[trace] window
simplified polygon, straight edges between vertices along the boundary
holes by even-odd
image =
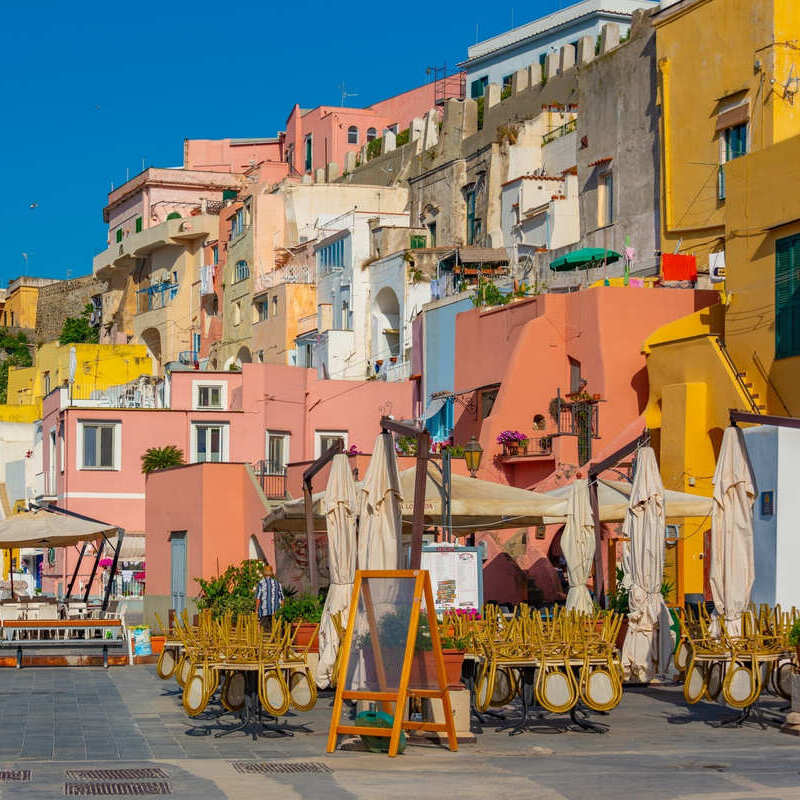
[[[272,307],[271,312],[273,316],[276,316],[278,312],[278,299],[277,295],[276,295],[272,297]]]
[[[476,99],[482,97],[488,84],[488,76],[484,76],[476,80],[472,81],[471,85],[470,94],[471,99]]]
[[[345,450],[348,446],[348,433],[345,431],[315,431],[315,458],[318,458],[329,449],[338,441],[342,441]]]
[[[430,237],[430,247],[436,247],[436,233],[437,227],[436,222],[432,222],[427,225]]]
[[[119,423],[79,423],[78,428],[79,448],[78,446],[79,469],[119,469],[119,437],[120,427]]]
[[[212,247],[212,261],[213,265],[218,265],[219,261],[219,249],[217,244]]]
[[[305,139],[305,171],[309,172],[312,168],[312,135],[307,135]]]
[[[194,456],[193,460],[195,463],[202,462],[220,462],[227,461],[227,425],[201,424],[194,424]]]
[[[317,261],[320,271],[324,274],[329,272],[334,269],[341,269],[344,265],[344,239],[338,239],[338,240],[317,250]]]
[[[202,386],[198,388],[198,400],[197,404],[198,408],[221,408],[221,387],[217,386]]]
[[[410,238],[410,249],[418,249],[425,248],[426,244],[426,237],[423,235],[412,235]]]
[[[233,325],[238,326],[241,322],[241,305],[240,301],[233,302],[232,312],[233,310]]]
[[[196,360],[199,354],[201,347],[201,334],[193,331],[192,336],[192,344],[193,358]]]
[[[349,126],[347,136],[347,140],[348,144],[358,144],[358,128],[355,126]]]
[[[268,320],[269,316],[269,304],[267,300],[257,301],[255,305],[257,310],[257,321],[259,322]]]
[[[377,138],[377,130],[373,127],[367,128],[366,137],[366,142],[370,142]]]
[[[138,233],[142,232],[143,228],[143,218],[138,216],[135,220],[135,232]]]
[[[50,393],[51,385],[50,371],[45,371],[43,377],[43,395],[46,396]]]
[[[235,262],[234,282],[240,282],[245,280],[250,277],[249,267],[246,261],[242,260]]]
[[[474,185],[466,192],[466,203],[467,245],[474,245],[476,237],[475,224],[475,190]]]
[[[232,240],[244,231],[245,225],[245,215],[244,208],[239,208],[231,219],[231,227],[230,240]]]
[[[730,161],[747,153],[747,122],[727,128],[724,132],[725,152],[725,162]]]
[[[501,100],[511,96],[512,90],[512,75],[505,75],[502,80]]]
[[[570,392],[574,393],[582,391],[586,384],[581,374],[581,364],[582,363],[568,356],[570,379]]]
[[[613,185],[613,174],[609,172],[600,175],[598,179],[598,227],[604,227],[612,224],[614,220],[613,205],[614,200]]]
[[[122,228],[118,228],[116,232],[116,242],[121,244],[123,236],[123,232]]]
[[[800,355],[800,234],[776,241],[775,298],[775,358],[779,359]]]
[[[266,452],[267,470],[268,474],[282,474],[289,460],[290,454],[290,435],[284,432],[266,431]]]

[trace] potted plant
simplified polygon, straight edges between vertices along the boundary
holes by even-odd
[[[461,678],[463,662],[465,653],[469,645],[469,637],[460,637],[453,635],[446,635],[442,637],[442,650],[447,680],[448,688],[462,688]]]
[[[795,647],[798,655],[798,659],[800,659],[800,619],[797,619],[793,624],[789,631],[788,638],[790,645]]]
[[[519,431],[515,430],[503,430],[497,437],[496,442],[502,445],[503,449],[503,455],[518,455],[520,450],[521,445],[524,441],[527,449],[527,439],[526,435]]]
[[[310,644],[309,652],[318,652],[318,626],[322,616],[323,604],[317,595],[310,593],[301,593],[286,599],[282,607],[278,611],[276,616],[291,624],[294,633],[294,644],[299,648],[303,648]]]

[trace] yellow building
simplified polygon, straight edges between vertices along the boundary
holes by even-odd
[[[721,304],[662,327],[645,342],[650,390],[647,419],[659,451],[665,487],[708,495],[724,428],[729,424],[729,409],[781,415],[800,415],[800,235],[800,202],[796,190],[800,176],[800,104],[793,95],[800,90],[800,50],[796,41],[800,23],[800,6],[793,0],[681,0],[655,15],[662,131],[662,251],[696,255],[700,273],[722,266]],[[686,521],[682,529],[679,550],[680,594],[699,594],[704,591],[705,537],[711,521]]]
[[[36,329],[38,296],[40,287],[58,282],[56,280],[26,276],[22,276],[10,282],[6,291],[4,306],[2,312],[2,327],[18,327],[32,329]]]
[[[56,388],[68,384],[70,380],[70,352],[74,347],[76,356],[76,368],[72,388],[73,398],[88,399],[93,391],[128,382],[142,375],[154,375],[154,365],[144,345],[60,344],[56,342],[48,342],[37,349],[35,360],[35,365],[31,367],[9,367],[7,405],[0,407],[0,421],[30,421],[41,417],[42,398]],[[31,416],[31,420],[18,418],[21,412],[25,417]]]

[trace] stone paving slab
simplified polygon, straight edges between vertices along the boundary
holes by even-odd
[[[217,705],[193,720],[184,715],[174,681],[160,682],[151,666],[107,670],[91,668],[0,670],[0,768],[24,768],[33,771],[30,784],[0,784],[0,800],[64,797],[64,770],[77,767],[161,766],[168,774],[173,798],[367,798],[489,800],[496,798],[541,798],[553,800],[630,798],[700,800],[800,800],[800,751],[797,738],[752,725],[736,729],[717,729],[708,724],[732,714],[718,704],[685,705],[679,687],[664,686],[626,691],[620,707],[603,719],[611,728],[605,736],[569,731],[563,717],[543,720],[521,735],[512,737],[497,729],[501,722],[484,728],[475,745],[463,745],[456,754],[437,747],[411,747],[398,759],[364,752],[325,753],[331,698],[324,695],[310,713],[288,717],[290,725],[308,725],[292,738],[262,737],[257,741],[239,732],[218,739],[214,734],[235,721]],[[315,761],[329,765],[331,774],[240,775],[232,766],[233,760]]]

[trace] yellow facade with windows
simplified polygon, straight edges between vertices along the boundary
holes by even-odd
[[[2,316],[2,326],[7,327],[19,327],[29,329],[35,329],[36,325],[39,287],[31,285],[17,285],[6,296]]]
[[[800,94],[795,102],[800,76],[800,5],[791,0],[681,0],[655,16],[661,114],[662,174],[661,209],[663,251],[696,255],[700,275],[708,270],[710,253],[725,254],[719,304],[657,329],[644,345],[651,393],[646,416],[659,452],[665,487],[709,496],[723,430],[729,423],[729,409],[800,417],[800,357],[776,358],[776,244],[800,232],[800,202],[796,188],[800,179]],[[682,527],[678,558],[681,595],[704,593],[704,534],[711,520],[685,520]],[[800,344],[800,308],[796,318]]]
[[[70,382],[70,350],[75,347],[77,367],[72,387],[73,398],[88,399],[93,391],[128,382],[142,375],[154,375],[153,363],[144,345],[60,344],[56,342],[48,342],[37,349],[34,366],[18,368],[9,367],[7,405],[0,406],[0,421],[31,421],[41,417],[42,399],[51,391]],[[27,418],[19,419],[20,414]]]

